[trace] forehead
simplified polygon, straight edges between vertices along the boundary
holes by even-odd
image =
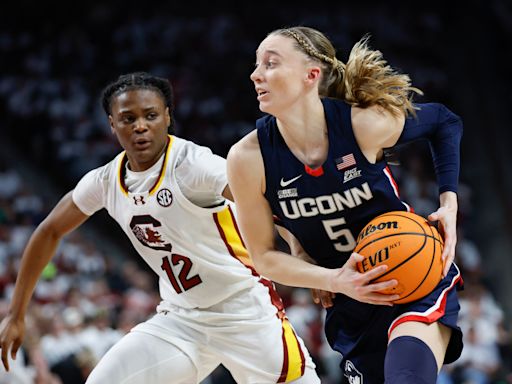
[[[116,108],[124,110],[129,109],[140,107],[145,109],[148,108],[154,108],[165,107],[165,102],[163,97],[158,90],[150,89],[130,89],[132,90],[127,90],[114,96],[112,100],[112,109]]]
[[[295,47],[295,40],[292,38],[280,35],[270,35],[263,40],[260,44],[256,52],[256,56],[260,56],[266,53],[274,53],[282,56],[294,52],[292,51],[297,51]]]

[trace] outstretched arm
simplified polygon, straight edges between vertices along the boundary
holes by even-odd
[[[62,237],[83,223],[89,216],[82,213],[72,200],[72,192],[68,192],[60,201],[40,225],[36,229],[30,238],[22,257],[21,263],[8,313],[0,325],[0,339],[1,357],[5,369],[9,370],[8,356],[9,350],[13,360],[24,338],[24,317],[38,279],[42,271],[53,256]]]

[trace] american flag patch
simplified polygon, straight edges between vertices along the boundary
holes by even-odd
[[[342,170],[350,167],[356,165],[356,162],[353,153],[349,154],[339,158],[335,159],[336,167],[338,170]]]

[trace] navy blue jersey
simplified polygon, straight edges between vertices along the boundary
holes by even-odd
[[[327,159],[318,169],[311,169],[296,158],[287,146],[279,131],[274,117],[267,116],[257,121],[257,133],[265,168],[266,186],[265,196],[270,205],[277,224],[283,226],[293,233],[307,253],[320,265],[329,268],[341,267],[346,262],[355,246],[358,234],[369,221],[380,214],[396,210],[410,211],[409,205],[400,200],[397,186],[384,159],[373,164],[368,162],[360,150],[353,133],[351,121],[351,106],[340,100],[322,98],[327,125],[329,147]],[[457,360],[462,348],[462,333],[456,323],[459,310],[459,305],[456,290],[461,288],[462,280],[458,269],[454,263],[448,274],[429,295],[415,302],[389,307],[363,303],[337,293],[333,306],[327,310],[325,327],[327,339],[332,348],[342,353],[341,367],[349,382],[363,382],[367,384],[381,384],[384,380],[383,371],[388,335],[396,326],[405,321],[432,323],[437,321],[453,329],[445,359],[446,363]],[[399,143],[432,136],[432,131],[443,125],[436,118],[429,120],[424,118],[401,136]],[[427,114],[432,110],[445,110],[434,105],[423,105]],[[431,113],[430,115],[452,115]]]
[[[265,168],[266,186],[265,196],[269,203],[275,217],[276,224],[283,226],[293,233],[305,250],[319,265],[329,268],[341,267],[347,260],[355,246],[357,236],[362,228],[372,219],[382,213],[397,210],[409,210],[409,206],[400,200],[397,188],[386,162],[382,160],[374,164],[369,162],[360,150],[353,133],[351,121],[351,106],[342,101],[328,98],[322,98],[327,125],[329,148],[327,158],[322,166],[313,170],[297,159],[287,146],[277,127],[275,117],[267,116],[257,121],[258,137]]]

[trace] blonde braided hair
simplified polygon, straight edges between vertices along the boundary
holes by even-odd
[[[422,94],[421,90],[411,86],[411,81],[409,75],[399,73],[389,66],[382,56],[381,51],[369,49],[368,45],[369,35],[364,37],[354,45],[350,53],[349,58],[346,64],[337,59],[335,49],[327,37],[319,31],[308,27],[299,26],[272,31],[269,35],[280,35],[292,38],[297,42],[296,47],[310,58],[319,62],[324,70],[319,86],[319,95],[323,97],[333,97],[341,99],[352,105],[363,108],[375,105],[379,105],[395,114],[399,112],[415,114],[412,98],[414,93]]]

